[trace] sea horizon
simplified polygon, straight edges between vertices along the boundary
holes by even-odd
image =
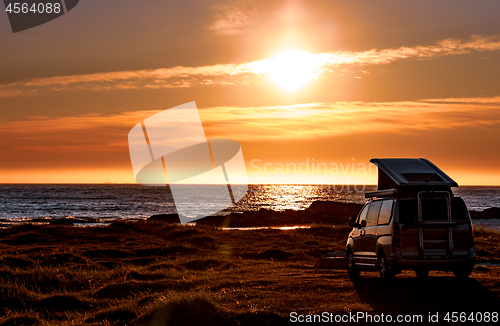
[[[177,213],[173,198],[168,187],[152,187],[135,184],[0,184],[0,219],[11,221],[18,221],[38,218],[53,219],[69,217],[93,219],[101,221],[108,221],[118,219],[146,219],[153,215]],[[265,209],[278,211],[291,210],[304,210],[316,201],[332,201],[362,204],[366,202],[365,192],[376,191],[377,185],[356,185],[329,185],[275,184],[260,185],[249,185],[246,195],[234,205],[212,215],[225,215],[235,212],[255,211]],[[463,198],[470,210],[480,211],[493,207],[500,207],[500,186],[464,186],[452,189],[455,195]],[[209,190],[210,185],[182,185],[194,194],[189,199],[198,198],[191,203],[193,211],[205,211],[207,207],[213,204],[211,200],[200,198],[199,194]]]

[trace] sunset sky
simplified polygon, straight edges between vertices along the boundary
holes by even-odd
[[[84,0],[65,15],[41,26],[13,34],[5,12],[0,12],[0,183],[70,183],[135,182],[127,142],[128,132],[140,121],[160,111],[195,100],[208,138],[230,138],[242,144],[249,183],[376,183],[376,169],[368,161],[375,157],[423,157],[432,161],[461,185],[500,185],[500,1],[360,1],[354,0],[178,1]]]

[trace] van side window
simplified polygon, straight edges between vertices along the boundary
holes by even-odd
[[[371,226],[376,226],[377,224],[378,217],[382,202],[383,201],[375,201],[370,204],[370,207],[368,211],[367,218],[366,226],[368,227]]]
[[[378,225],[381,225],[388,224],[390,220],[392,214],[393,200],[384,200],[381,207],[378,221]]]
[[[364,206],[363,209],[359,215],[357,222],[359,224],[361,224],[362,221],[366,220],[366,218],[369,206],[371,205],[369,204],[368,204]]]

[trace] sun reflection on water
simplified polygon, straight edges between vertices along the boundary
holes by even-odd
[[[326,200],[344,202],[365,203],[364,192],[356,192],[353,187],[342,186],[310,185],[250,185],[248,194],[231,210],[239,211],[244,211],[264,209],[269,209],[277,211],[292,210],[302,210],[307,208],[315,201]],[[367,186],[365,191],[372,191],[376,189],[372,186]]]

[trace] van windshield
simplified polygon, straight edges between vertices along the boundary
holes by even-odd
[[[447,201],[443,198],[434,198],[430,199],[422,199],[422,220],[448,220],[447,209]],[[416,198],[412,199],[401,199],[399,205],[399,222],[405,224],[411,224],[418,220],[418,203]],[[466,206],[462,198],[452,197],[451,202],[451,214],[452,220],[468,220],[468,216]]]

